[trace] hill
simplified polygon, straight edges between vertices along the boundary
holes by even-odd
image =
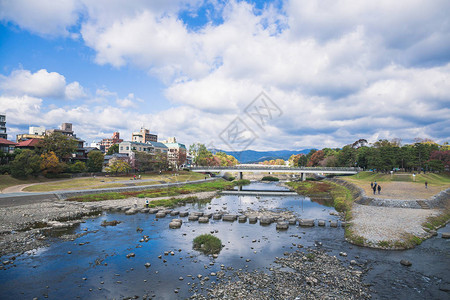
[[[279,159],[288,160],[291,155],[301,153],[305,154],[309,153],[311,149],[297,150],[298,151],[292,150],[265,151],[246,150],[242,151],[225,151],[217,149],[208,149],[213,153],[221,152],[225,152],[226,154],[234,156],[240,163],[254,163],[261,162],[267,160]]]

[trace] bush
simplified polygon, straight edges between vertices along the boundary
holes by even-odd
[[[249,185],[251,183],[250,180],[242,179],[238,180],[233,181],[234,185],[242,186],[245,185]]]
[[[68,173],[61,173],[57,174],[53,173],[48,173],[44,175],[46,176],[45,177],[50,179],[65,178],[72,178],[72,175]]]
[[[5,164],[7,165],[0,165],[0,175],[9,174],[11,173],[11,168],[9,164]]]
[[[272,176],[264,176],[262,179],[262,181],[279,181],[279,178]]]
[[[69,166],[69,168],[70,172],[75,173],[80,173],[85,172],[87,168],[86,167],[85,163],[80,161],[78,161],[73,164]]]
[[[193,248],[206,254],[216,254],[220,252],[222,247],[222,243],[220,239],[210,234],[202,234],[204,235],[197,236],[193,241]]]

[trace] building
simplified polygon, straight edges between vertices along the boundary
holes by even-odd
[[[7,140],[6,123],[6,115],[4,114],[0,114],[0,138],[3,139]]]
[[[170,164],[174,167],[179,167],[182,165],[186,164],[187,156],[187,150],[184,144],[179,143],[177,142],[175,137],[172,137],[162,142],[168,149],[168,160]]]
[[[52,134],[56,132],[59,132],[63,134],[63,135],[70,136],[74,136],[74,132],[72,129],[72,123],[62,123],[61,128],[62,129],[54,129],[46,130],[46,134]]]
[[[45,136],[46,131],[44,127],[29,127],[29,133],[27,134],[19,134],[16,136],[16,140],[18,143],[31,139],[43,139]]]
[[[150,134],[149,130],[142,127],[140,131],[138,132],[133,132],[132,135],[132,142],[144,143],[151,142],[157,142],[157,135],[153,134]]]
[[[119,145],[119,153],[122,154],[126,154],[131,157],[132,156],[134,152],[133,151],[143,152],[151,154],[167,153],[168,152],[168,148],[162,143],[158,142],[151,142],[143,143],[131,141],[124,141],[126,142],[121,142]]]
[[[39,147],[38,145],[41,140],[40,138],[31,138],[33,139],[28,139],[17,143],[16,148],[33,150],[37,147]]]
[[[120,139],[120,135],[119,132],[114,132],[112,136],[112,138],[107,139],[103,139],[100,143],[100,150],[102,150],[102,152],[106,153],[112,145],[117,144],[121,144],[119,143],[123,142],[123,139]]]
[[[14,151],[14,149],[17,144],[13,142],[3,138],[0,138],[0,152],[7,153],[13,153]]]

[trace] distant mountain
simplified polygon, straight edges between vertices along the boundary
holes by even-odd
[[[279,159],[288,160],[291,155],[301,153],[305,154],[309,153],[311,149],[307,149],[295,151],[291,150],[264,151],[244,150],[246,151],[225,151],[217,149],[208,149],[214,154],[220,152],[225,152],[226,154],[234,156],[240,163],[254,163],[261,162],[266,160],[270,160]]]

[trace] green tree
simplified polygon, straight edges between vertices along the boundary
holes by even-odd
[[[109,147],[107,152],[106,155],[112,155],[116,153],[119,153],[119,144],[115,144]]]
[[[205,145],[200,143],[195,143],[190,146],[189,150],[191,154],[192,156],[193,154],[193,160],[194,164],[201,166],[206,166],[213,165],[214,163],[214,157],[212,153],[208,150],[207,149]]]
[[[127,173],[131,170],[131,166],[130,163],[124,160],[113,157],[109,162],[107,168],[106,166],[106,171],[109,173]]]
[[[88,153],[87,167],[90,172],[101,172],[102,170],[104,159],[104,154],[99,151],[98,151],[95,150]]]
[[[356,160],[357,156],[357,150],[350,145],[345,145],[342,149],[338,154],[337,156],[338,160],[338,165],[342,167],[354,167],[355,165]]]
[[[11,164],[11,176],[18,178],[25,178],[31,175],[36,176],[40,173],[41,157],[32,151],[27,149],[28,150],[22,150],[20,154],[16,155],[15,159]]]
[[[73,137],[66,136],[59,132],[56,132],[49,135],[46,135],[43,140],[41,140],[39,144],[40,150],[38,150],[42,153],[54,152],[60,161],[67,161],[71,158],[72,154],[76,151],[78,143]]]
[[[85,172],[87,168],[85,163],[80,161],[78,161],[73,164],[69,166],[69,168],[70,172],[75,173],[80,173]]]
[[[156,153],[153,157],[152,164],[153,162],[154,168],[154,169],[162,171],[164,170],[168,170],[169,166],[169,162],[166,153],[160,152],[161,153]]]
[[[143,152],[137,152],[137,151],[133,154],[135,155],[134,160],[134,166],[137,171],[142,172],[153,170],[155,166],[154,158],[152,154],[147,153]]]

